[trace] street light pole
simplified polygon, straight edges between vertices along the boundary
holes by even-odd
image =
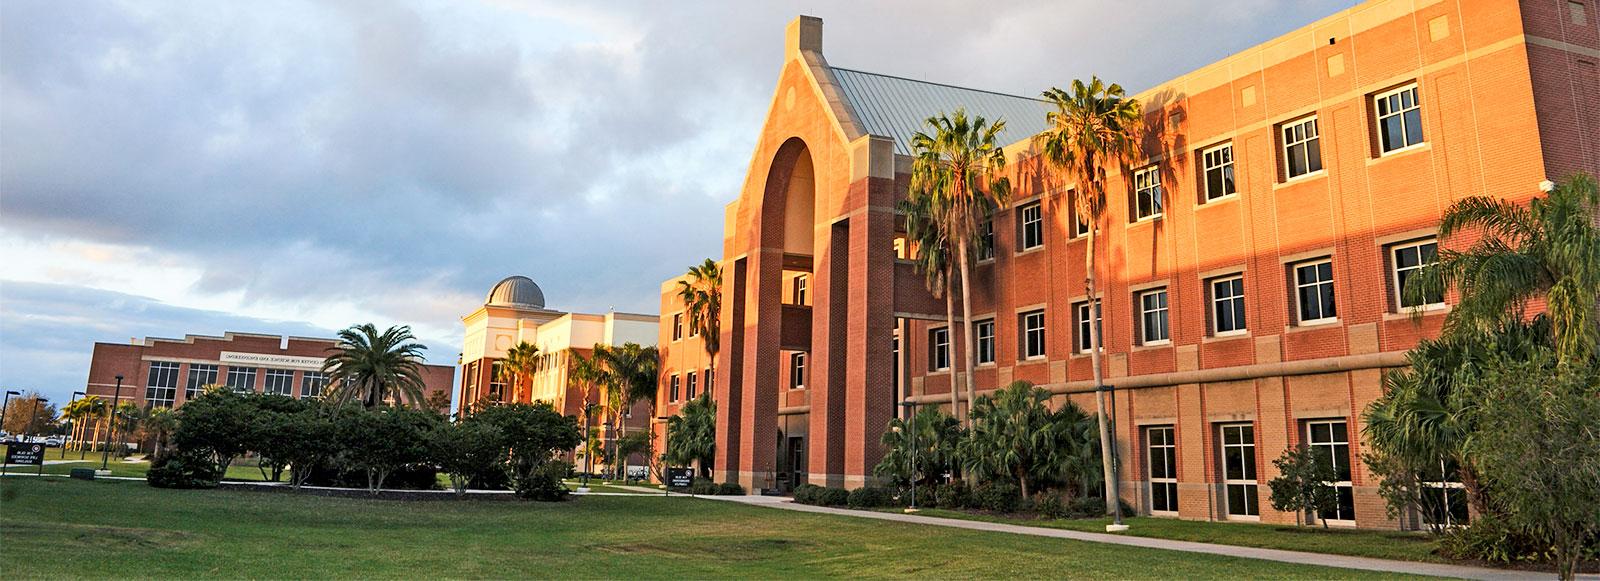
[[[71,431],[76,431],[77,426],[76,421],[72,421],[72,429],[69,433],[67,438],[63,440],[61,448],[61,459],[64,459],[68,441],[69,441],[71,435]],[[81,391],[74,391],[72,394],[71,400],[68,407],[70,409],[78,397],[86,394]]]
[[[1119,451],[1116,439],[1116,409],[1115,389],[1114,385],[1102,384],[1099,389],[1109,392],[1111,409],[1109,418],[1110,428],[1108,432],[1111,436],[1110,448],[1113,482],[1107,483],[1108,491],[1114,500],[1113,509],[1114,523],[1106,527],[1107,532],[1123,532],[1129,529],[1128,525],[1124,524],[1122,518],[1119,481],[1120,481]]]
[[[0,424],[3,424],[3,419],[7,411],[10,397],[14,395],[21,395],[20,391],[8,390],[4,394],[4,399],[0,403]]]
[[[586,402],[584,407],[585,419],[584,437],[585,441],[585,469],[582,476],[580,488],[587,490],[589,474],[592,469],[593,442],[591,428],[592,409],[594,404]]]
[[[909,507],[904,511],[908,513],[919,512],[916,503],[916,486],[918,478],[918,455],[919,449],[916,443],[916,402],[905,401],[899,404],[907,409],[910,417],[909,429],[910,433],[911,463],[910,483],[911,497]]]
[[[107,414],[109,426],[103,448],[103,459],[102,470],[108,470],[110,444],[116,428],[116,417],[117,408],[120,398],[120,391],[123,379],[123,375],[115,375],[116,387],[113,402]]]

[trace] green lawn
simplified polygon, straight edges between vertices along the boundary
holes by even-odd
[[[1242,546],[1423,562],[1453,563],[1449,559],[1433,554],[1433,544],[1426,533],[1286,526],[1282,525],[1195,521],[1150,517],[1133,517],[1123,519],[1131,528],[1126,534],[1135,536]],[[921,509],[920,515],[1104,533],[1112,518],[1086,519],[1038,519],[981,514],[939,509]]]
[[[91,453],[85,460],[77,461],[77,454],[68,452],[66,460],[75,460],[67,463],[47,464],[43,467],[43,474],[69,474],[72,469],[83,468],[99,469],[102,465],[100,458]],[[150,466],[149,461],[125,462],[113,459],[107,464],[112,476],[144,478],[147,474]],[[260,481],[265,480],[259,468],[252,465],[231,465],[226,472],[226,479]],[[9,472],[34,473],[38,472],[38,467],[32,466],[20,467],[12,466],[7,469]],[[59,455],[46,456],[47,461],[60,461]]]
[[[1280,563],[786,511],[691,498],[587,497],[559,504],[497,500],[390,501],[318,497],[277,492],[162,490],[138,483],[16,477],[0,480],[0,556],[7,578],[286,578],[551,577],[562,578],[893,577],[1258,578],[1377,578],[1383,575]]]

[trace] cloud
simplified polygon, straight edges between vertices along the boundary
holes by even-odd
[[[721,250],[722,207],[736,196],[780,66],[784,25],[800,12],[826,19],[825,54],[836,65],[1025,95],[1095,73],[1138,91],[1336,10],[1324,3],[1264,0],[964,3],[628,2],[604,4],[503,0],[466,3],[360,1],[245,3],[108,2],[90,5],[39,0],[0,2],[0,246],[33,250],[26,276],[8,271],[10,279],[71,286],[88,295],[60,292],[111,309],[89,289],[126,291],[125,279],[165,308],[246,313],[251,319],[299,320],[334,329],[361,319],[406,322],[458,343],[459,318],[502,276],[525,273],[539,282],[556,309],[656,311],[660,281]],[[161,333],[216,332],[209,315],[145,306],[143,312],[173,315],[173,322],[114,310],[120,326],[85,326],[68,342],[7,333],[7,372],[65,379],[72,374],[44,366],[87,356],[90,341]],[[55,302],[13,302],[16,282],[6,282],[7,330],[58,312],[94,313]]]

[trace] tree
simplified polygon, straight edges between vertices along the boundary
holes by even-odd
[[[603,371],[603,379],[606,385],[606,402],[616,433],[611,446],[616,448],[626,433],[626,418],[637,401],[649,401],[653,410],[657,389],[658,350],[655,346],[645,347],[629,341],[620,346],[595,345],[594,356]],[[615,448],[612,455],[625,469],[628,456]]]
[[[140,431],[142,426],[143,413],[141,409],[131,401],[124,401],[114,407],[113,419],[115,444],[114,449],[118,458],[126,455],[128,441],[133,438],[133,434]]]
[[[1334,509],[1338,504],[1337,490],[1330,484],[1336,477],[1333,467],[1328,462],[1302,443],[1295,448],[1288,449],[1273,463],[1281,474],[1269,482],[1271,504],[1277,511],[1295,511],[1297,526],[1306,522],[1316,514]],[[1323,518],[1323,527],[1327,528],[1327,521]]]
[[[300,427],[298,417],[311,409],[307,401],[278,395],[248,394],[242,396],[254,405],[248,448],[259,455],[258,468],[265,479],[274,482],[279,481],[284,470],[288,468],[300,454],[301,441],[294,432]]]
[[[1574,579],[1578,562],[1600,542],[1600,359],[1568,364],[1554,350],[1523,360],[1503,358],[1490,368],[1477,393],[1482,405],[1474,411],[1484,436],[1471,439],[1467,449],[1479,458],[1484,477],[1495,492],[1495,499],[1509,523],[1532,532],[1552,548],[1561,579]]]
[[[497,372],[501,381],[512,384],[513,390],[511,401],[516,402],[524,401],[520,394],[525,387],[531,389],[532,380],[539,367],[540,353],[538,347],[525,341],[521,341],[509,349]]]
[[[667,443],[664,457],[668,464],[679,466],[693,466],[701,477],[711,477],[713,456],[715,452],[715,430],[716,402],[710,398],[709,393],[703,392],[700,396],[682,406],[678,414],[668,418],[666,432]]]
[[[366,473],[369,493],[376,495],[382,488],[385,480],[390,473],[405,466],[427,461],[430,457],[431,432],[443,421],[432,411],[400,406],[383,406],[354,413],[344,414],[338,417],[340,438],[347,452],[350,465]]]
[[[148,435],[154,440],[155,448],[155,454],[160,455],[169,444],[171,437],[177,426],[177,416],[173,409],[164,407],[157,407],[149,410],[146,414],[143,424]]]
[[[912,136],[913,161],[911,171],[910,187],[912,192],[927,192],[933,199],[936,221],[946,240],[954,246],[956,267],[961,276],[963,324],[963,343],[966,347],[962,363],[968,402],[976,399],[975,379],[973,375],[975,352],[971,300],[971,269],[976,257],[974,246],[982,245],[980,227],[1009,196],[1010,182],[1004,175],[1006,160],[1004,151],[995,136],[1006,126],[1002,119],[990,124],[981,116],[968,118],[964,109],[958,108],[952,116],[941,115],[928,118],[924,123],[934,131],[932,135],[920,131]],[[968,424],[973,423],[968,413]]]
[[[1125,97],[1123,88],[1117,84],[1106,85],[1096,76],[1088,83],[1074,79],[1070,93],[1055,87],[1042,93],[1056,108],[1046,114],[1049,129],[1034,137],[1034,146],[1040,150],[1044,166],[1064,185],[1076,184],[1071,201],[1079,221],[1087,224],[1085,291],[1094,318],[1098,320],[1100,305],[1097,284],[1096,242],[1106,203],[1108,165],[1126,166],[1126,162],[1136,151],[1136,135],[1141,116],[1141,105],[1137,100]],[[1096,407],[1102,451],[1104,481],[1112,484],[1105,487],[1107,510],[1118,510],[1115,469],[1110,460],[1114,442],[1110,436],[1104,392],[1096,392]],[[1099,324],[1089,325],[1090,360],[1094,382],[1098,386],[1103,383],[1101,330]]]
[[[470,420],[492,426],[499,431],[504,452],[507,458],[514,485],[521,489],[536,483],[535,474],[552,459],[557,451],[573,449],[583,438],[575,417],[561,415],[546,401],[531,404],[516,403],[489,407],[475,414]]]
[[[655,458],[655,434],[647,430],[628,434],[617,441],[617,455],[622,458],[626,458],[637,455],[645,459],[648,471],[653,471]],[[627,479],[628,475],[624,473],[621,478]]]
[[[1073,462],[1098,443],[1085,438],[1089,417],[1068,401],[1059,410],[1053,413],[1046,404],[1051,398],[1050,392],[1025,381],[1015,381],[1007,387],[980,398],[972,407],[972,426],[960,444],[959,451],[964,471],[980,479],[1000,479],[1017,483],[1025,499],[1048,484],[1081,485],[1086,476],[1073,470],[1083,470],[1082,462]]]
[[[11,434],[44,434],[54,430],[57,413],[55,405],[44,401],[42,395],[36,391],[30,391],[21,396],[11,398],[9,404],[5,409],[5,416],[2,423],[4,431]]]
[[[312,475],[317,468],[326,464],[343,450],[341,443],[340,425],[335,421],[336,416],[328,414],[312,406],[307,406],[300,411],[290,414],[282,414],[275,426],[277,432],[273,437],[284,442],[284,446],[272,446],[277,459],[291,468],[290,477],[291,486],[298,490]],[[272,480],[276,481],[278,477],[274,475]]]
[[[567,351],[569,362],[567,377],[569,388],[577,388],[582,395],[581,408],[582,417],[579,423],[585,430],[592,428],[592,412],[591,405],[597,401],[595,390],[606,382],[606,371],[596,355],[585,356],[576,349],[570,348]],[[580,439],[586,446],[584,454],[588,454],[588,435],[584,434]]]
[[[426,402],[426,408],[436,411],[442,415],[449,414],[452,401],[452,396],[449,390],[440,390],[429,393],[427,397]]]
[[[911,243],[912,260],[917,270],[923,273],[925,286],[935,298],[941,298],[945,301],[947,332],[953,332],[955,326],[953,280],[954,251],[938,222],[941,211],[938,206],[939,200],[928,191],[913,188],[908,193],[908,199],[901,201],[898,206],[905,219],[907,238]],[[950,410],[953,417],[965,417],[960,407],[959,386],[952,376],[950,383]]]
[[[493,425],[474,416],[460,422],[442,424],[431,433],[431,456],[440,469],[448,475],[457,496],[463,496],[476,478],[501,466],[507,456],[508,448],[505,444],[503,434]]]
[[[232,460],[250,450],[253,438],[253,425],[256,408],[245,396],[231,390],[210,390],[190,400],[176,411],[178,418],[178,427],[173,436],[174,443],[180,451],[210,453],[219,473],[225,473]]]
[[[702,345],[710,361],[710,369],[713,376],[716,372],[716,358],[720,348],[720,318],[722,291],[722,270],[719,264],[708,257],[702,264],[690,267],[684,280],[679,281],[679,297],[684,305],[690,331],[701,338]],[[705,391],[709,393],[715,391],[708,381]]]
[[[899,418],[892,418],[880,441],[885,451],[884,456],[874,468],[874,475],[899,487],[909,486],[913,481],[925,485],[937,484],[947,473],[957,473],[961,469],[956,447],[965,434],[958,419],[934,406],[920,408],[910,422]]]
[[[98,396],[90,395],[71,402],[63,410],[62,416],[71,423],[72,431],[69,444],[84,450],[89,431],[92,423],[98,433],[98,418],[106,403]]]
[[[338,333],[339,343],[330,349],[321,371],[326,375],[335,404],[340,405],[358,399],[365,408],[375,408],[391,398],[398,404],[423,405],[425,384],[421,376],[422,353],[427,347],[415,342],[409,326],[391,327],[381,333],[370,323],[348,327]]]

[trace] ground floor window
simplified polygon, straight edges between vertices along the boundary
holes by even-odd
[[[1318,516],[1323,520],[1346,521],[1353,522],[1355,518],[1348,432],[1345,420],[1325,420],[1306,422],[1308,442],[1314,454],[1334,468],[1336,481],[1328,483],[1335,487],[1338,495],[1338,502],[1333,509],[1320,512]]]
[[[1227,514],[1231,516],[1259,516],[1258,487],[1256,470],[1255,444],[1252,424],[1231,424],[1221,426],[1222,446],[1222,460]]]
[[[1460,478],[1458,466],[1454,462],[1440,461],[1437,471],[1430,470],[1422,484],[1421,497],[1424,510],[1422,516],[1427,524],[1447,527],[1467,524],[1470,520],[1465,488]]]
[[[1170,425],[1146,428],[1148,468],[1148,477],[1150,484],[1151,511],[1161,513],[1174,513],[1178,511],[1177,496],[1177,479],[1174,429]]]
[[[313,372],[307,371],[302,374],[300,397],[304,399],[316,398],[320,396],[327,383],[327,379],[325,375],[319,372]]]
[[[192,399],[198,396],[202,389],[218,384],[218,365],[206,364],[190,364],[185,391],[185,399]]]

